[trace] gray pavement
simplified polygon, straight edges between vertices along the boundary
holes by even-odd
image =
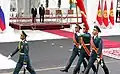
[[[44,40],[38,41],[31,41],[29,42],[30,48],[30,56],[32,65],[35,70],[36,70],[37,74],[72,74],[72,72],[74,68],[75,64],[76,65],[77,60],[76,58],[73,64],[68,73],[63,73],[58,70],[63,69],[66,64],[71,54],[72,53],[68,51],[71,49],[72,49],[72,40],[70,39],[59,39],[57,40],[50,40],[42,41]],[[119,74],[120,72],[120,64],[120,60],[117,60],[112,58],[106,57],[104,55],[104,57],[106,64],[108,67],[110,71],[110,74]],[[13,42],[9,43],[0,43],[0,53],[1,53],[6,56],[7,56],[12,52],[14,51],[18,43],[19,42]],[[11,72],[14,70],[2,70],[1,69],[0,74],[12,74]],[[118,36],[114,38],[108,37],[104,37],[102,38],[108,39],[115,40],[119,39],[120,41],[120,37]],[[15,55],[12,59],[16,61],[17,61],[18,57],[18,53],[17,55]],[[99,74],[104,74],[102,69],[100,67]],[[89,73],[92,74],[92,71]],[[30,73],[25,73],[28,74]],[[2,73],[3,72],[5,73]]]
[[[108,36],[110,37],[106,36],[103,36],[102,38],[111,40],[116,41],[120,41],[120,35],[116,35],[118,36]]]

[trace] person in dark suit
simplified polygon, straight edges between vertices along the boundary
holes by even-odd
[[[94,63],[97,59],[98,62],[97,67],[97,71],[98,73],[99,63],[103,69],[105,73],[105,74],[109,74],[109,71],[106,65],[105,64],[104,60],[102,56],[102,49],[103,45],[102,47],[103,43],[101,37],[98,36],[98,33],[101,32],[100,28],[98,26],[94,26],[93,33],[93,37],[91,39],[91,44],[92,50],[89,61],[88,65],[85,71],[84,70],[84,74],[88,74],[90,69],[94,64]],[[96,74],[97,74],[97,73],[96,72]]]
[[[33,6],[32,10],[31,8],[32,19],[32,23],[35,23],[36,21],[37,9]]]
[[[41,19],[42,17],[42,22],[43,24],[44,20],[45,8],[44,8],[42,3],[40,8],[39,6],[39,10],[40,20],[41,23]]]

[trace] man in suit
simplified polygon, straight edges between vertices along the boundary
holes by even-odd
[[[35,23],[36,21],[37,10],[34,5],[32,9],[31,8],[32,19],[32,23]]]
[[[24,69],[26,69],[32,74],[36,74],[30,63],[29,52],[29,46],[26,39],[27,36],[25,32],[23,30],[22,33],[20,37],[21,40],[18,45],[16,50],[8,56],[8,60],[9,59],[14,56],[18,51],[19,53],[19,59],[17,63],[16,67],[13,73],[14,74],[19,74],[19,72],[23,65]]]
[[[81,65],[85,57],[88,61],[89,60],[90,52],[90,45],[91,35],[92,34],[88,33],[88,31],[85,25],[83,27],[83,34],[81,34],[80,38],[81,48],[79,58],[77,64],[74,69],[73,74],[77,74],[77,72],[78,72]],[[96,68],[94,64],[92,67],[92,68],[95,74],[96,71]]]
[[[84,70],[84,74],[88,74],[90,69],[94,64],[94,63],[97,59],[98,62],[97,67],[97,71],[98,73],[99,63],[101,65],[105,73],[105,74],[109,74],[109,72],[107,66],[106,66],[102,56],[102,46],[103,48],[102,44],[103,44],[101,37],[98,36],[98,33],[101,32],[100,28],[98,26],[94,26],[93,33],[93,37],[91,39],[91,44],[92,50],[89,61],[88,65],[85,71]]]
[[[44,20],[45,8],[44,8],[42,3],[40,8],[39,6],[39,10],[40,20],[41,23],[41,19],[42,17],[42,22],[43,24]]]
[[[79,56],[80,51],[79,44],[80,46],[79,42],[79,38],[80,32],[81,27],[80,26],[76,26],[75,28],[75,32],[73,36],[74,37],[73,40],[74,44],[72,54],[68,62],[67,63],[66,67],[62,70],[59,71],[63,72],[68,72],[68,70],[76,57],[77,56]],[[83,60],[83,63],[85,69],[87,65],[87,64],[85,60]]]

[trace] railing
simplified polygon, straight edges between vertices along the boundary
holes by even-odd
[[[79,18],[80,21],[78,22],[81,23],[81,16],[76,17],[76,15],[73,10],[68,10],[67,13],[63,13],[63,11],[59,9],[60,10],[56,10],[56,11],[53,15],[52,10],[50,13],[50,10],[46,10],[45,13],[45,19],[44,17],[45,21],[53,21],[61,23],[70,23],[75,24],[77,22],[76,18]],[[17,15],[19,16],[13,17],[10,18],[10,22],[31,22],[32,21],[32,17],[30,16],[26,16],[28,17],[24,16],[20,15],[22,16]],[[39,21],[39,16],[37,16],[36,19],[36,21]],[[23,15],[24,15],[24,14],[23,13]]]

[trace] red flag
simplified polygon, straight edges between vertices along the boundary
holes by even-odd
[[[109,15],[109,19],[112,25],[114,25],[114,21],[113,8],[113,0],[111,2],[111,6]]]
[[[106,27],[108,26],[108,18],[107,7],[106,0],[105,1],[103,14],[103,22]]]
[[[89,30],[89,28],[88,23],[86,17],[87,19],[86,15],[86,11],[84,5],[83,0],[76,0],[77,2],[77,4],[76,4],[79,8],[81,12],[82,17],[82,21],[85,25],[86,29]]]
[[[101,24],[102,26],[102,15],[101,11],[100,0],[99,1],[98,8],[97,17],[96,18],[100,26]]]

